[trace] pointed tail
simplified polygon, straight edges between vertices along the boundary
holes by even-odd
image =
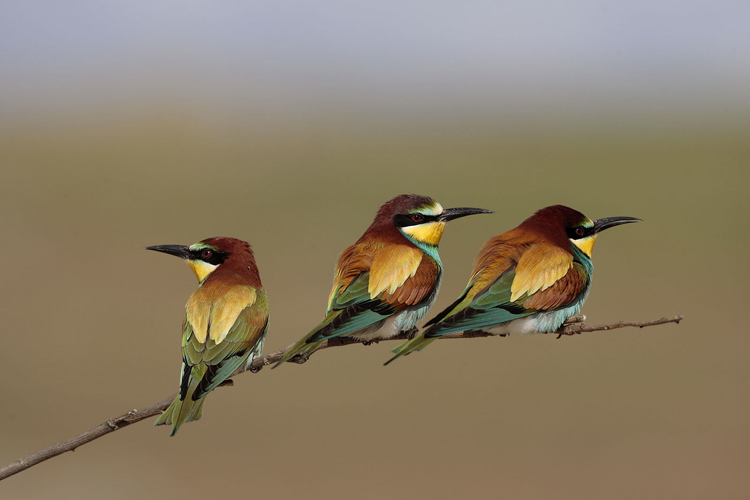
[[[170,436],[174,436],[181,426],[186,423],[191,421],[198,420],[202,417],[205,392],[199,399],[193,400],[193,396],[199,384],[201,378],[190,378],[190,383],[183,399],[181,399],[181,394],[178,394],[169,406],[156,420],[154,425],[172,425],[173,427]]]
[[[393,349],[392,352],[396,354],[383,365],[387,365],[398,358],[414,351],[420,351],[435,340],[436,340],[436,337],[430,338],[426,338],[423,333]]]
[[[174,436],[181,426],[186,423],[191,421],[198,420],[202,417],[203,410],[204,398],[194,401],[188,396],[185,400],[180,400],[178,395],[166,410],[155,421],[154,425],[172,425],[173,427],[170,436]]]

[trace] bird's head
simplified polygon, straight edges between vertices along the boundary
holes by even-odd
[[[185,259],[200,283],[204,282],[206,278],[235,254],[248,254],[250,263],[255,267],[250,248],[246,242],[232,238],[216,237],[203,240],[190,246],[176,245],[160,245],[147,247],[146,249],[165,253]]]
[[[371,228],[383,225],[395,227],[405,236],[416,244],[422,244],[434,247],[438,245],[442,236],[447,221],[474,214],[487,213],[495,213],[489,210],[474,208],[453,208],[445,209],[436,201],[429,197],[410,194],[410,195],[403,194],[396,197],[382,205],[378,212]]]
[[[567,243],[574,245],[590,258],[596,239],[597,234],[606,229],[619,225],[641,221],[641,219],[626,216],[610,217],[594,220],[571,208],[561,205],[556,205],[541,209],[521,225],[530,225],[537,228],[560,244]]]

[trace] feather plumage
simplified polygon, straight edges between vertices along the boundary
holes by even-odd
[[[211,238],[200,243],[206,247],[226,255],[224,262],[214,265],[215,269],[203,278],[201,285],[188,300],[183,324],[182,345],[183,361],[179,394],[156,421],[154,425],[173,425],[171,436],[186,422],[197,420],[202,416],[204,397],[229,377],[236,370],[260,354],[268,325],[268,300],[260,279],[251,249],[245,242],[229,238]]]
[[[567,318],[578,313],[589,291],[593,269],[590,256],[597,228],[595,223],[576,210],[557,205],[540,210],[516,228],[494,237],[485,243],[476,258],[473,273],[466,288],[457,300],[427,324],[419,335],[394,349],[395,355],[386,364],[410,352],[423,349],[438,337],[467,330],[489,329],[501,333],[553,332],[557,330]],[[623,217],[604,219],[607,223],[603,228],[638,220]]]
[[[438,203],[428,197],[413,195],[400,195],[380,207],[373,222],[355,244],[347,248],[340,254],[335,269],[333,285],[324,319],[314,328],[287,350],[277,366],[297,355],[313,353],[327,339],[340,336],[347,336],[365,340],[390,337],[413,327],[427,312],[438,292],[442,271],[437,249],[446,221],[466,215],[489,212],[485,210],[464,208],[444,210]]]

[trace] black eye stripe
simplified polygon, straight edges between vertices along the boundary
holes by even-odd
[[[439,216],[435,215],[428,215],[421,213],[411,213],[409,214],[398,214],[393,217],[394,224],[398,227],[405,227],[423,224],[431,222],[438,220]],[[415,220],[415,216],[420,216],[416,218],[419,220]]]
[[[594,227],[576,226],[578,227],[574,227],[566,228],[566,231],[568,238],[576,240],[585,238],[595,233]]]
[[[190,251],[190,260],[199,260],[207,263],[213,265],[218,265],[224,262],[230,254],[219,252],[211,249],[207,249],[203,249],[193,250]],[[208,250],[211,254],[208,256],[204,256],[204,254]]]

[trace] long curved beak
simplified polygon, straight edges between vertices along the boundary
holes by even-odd
[[[444,209],[443,212],[439,215],[438,220],[444,222],[470,215],[479,214],[490,213],[494,213],[494,211],[484,209],[476,208],[461,207],[459,208],[454,208]]]
[[[188,246],[178,245],[158,245],[146,247],[147,250],[151,250],[165,253],[179,257],[185,259],[189,258],[190,255]]]
[[[594,220],[594,232],[597,233],[609,228],[624,224],[632,223],[641,221],[641,219],[631,217],[622,216],[618,217],[610,217]]]

